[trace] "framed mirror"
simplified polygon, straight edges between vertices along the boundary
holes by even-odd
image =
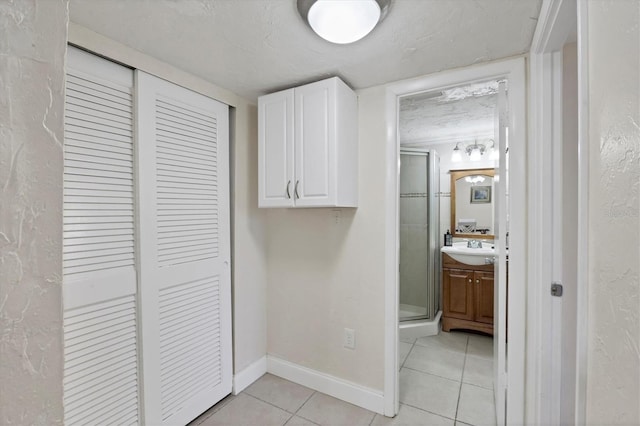
[[[495,212],[494,195],[494,177],[495,173],[494,169],[474,169],[472,170],[463,170],[451,171],[451,231],[454,237],[470,238],[493,239],[494,217]]]

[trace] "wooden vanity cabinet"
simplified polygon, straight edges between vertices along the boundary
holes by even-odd
[[[454,329],[464,329],[478,331],[493,335],[494,301],[494,265],[469,265],[460,263],[443,252],[442,261],[443,307],[442,328],[445,332]]]

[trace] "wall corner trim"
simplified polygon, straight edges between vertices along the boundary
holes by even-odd
[[[310,388],[382,415],[384,412],[384,396],[382,392],[369,388],[314,370],[305,367],[279,358],[271,355],[267,355],[267,372],[293,382]]]
[[[234,374],[233,381],[233,387],[232,391],[233,395],[237,395],[261,377],[267,372],[267,356],[265,355],[238,373]]]

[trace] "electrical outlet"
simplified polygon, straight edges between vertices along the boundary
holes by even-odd
[[[355,349],[355,330],[347,328],[345,328],[344,331],[344,347],[350,349]]]

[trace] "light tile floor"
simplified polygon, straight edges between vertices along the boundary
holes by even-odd
[[[408,425],[495,425],[492,384],[492,338],[457,332],[448,333],[442,332],[438,335],[400,343],[400,410],[397,416],[391,419],[272,375],[266,374],[238,395],[225,398],[194,421],[191,425],[213,426],[222,425],[232,426],[307,425],[389,426]]]

